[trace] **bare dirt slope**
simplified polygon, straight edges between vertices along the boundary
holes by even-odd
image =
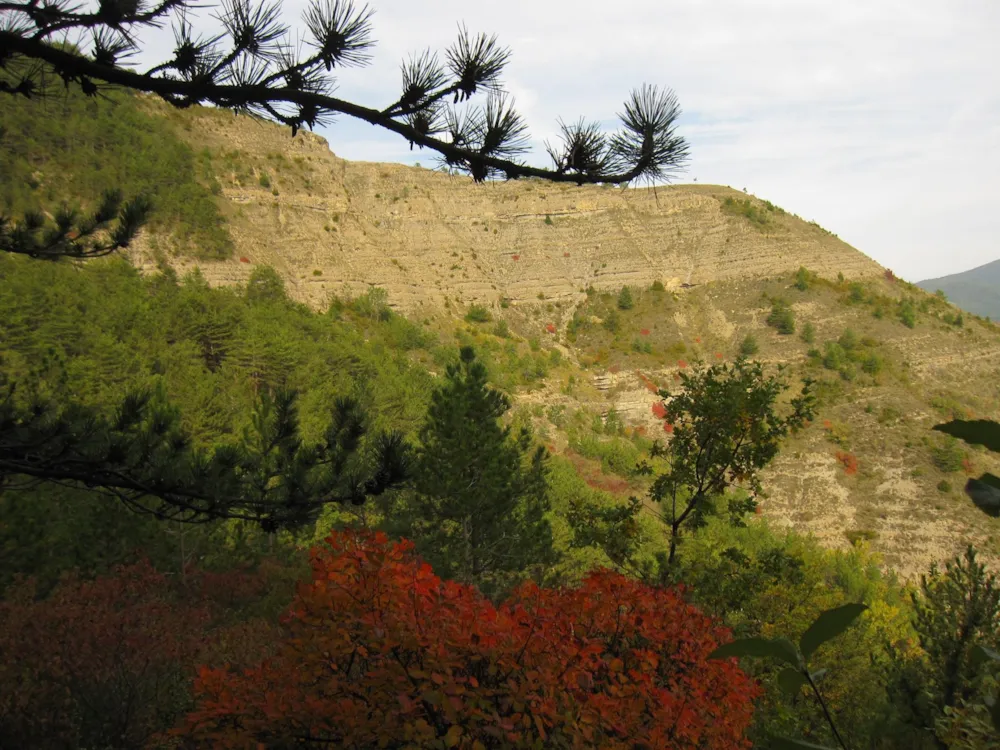
[[[415,167],[346,161],[333,155],[324,139],[306,132],[291,139],[288,129],[214,110],[173,111],[149,101],[178,123],[178,131],[196,148],[210,151],[221,200],[238,251],[231,261],[198,263],[211,284],[229,284],[245,280],[253,264],[266,263],[282,272],[294,297],[322,309],[333,294],[356,294],[371,284],[385,287],[393,304],[406,311],[443,304],[445,297],[461,303],[534,300],[540,292],[550,299],[573,301],[588,286],[618,288],[625,284],[645,286],[658,278],[668,285],[767,276],[804,265],[826,275],[842,272],[849,278],[877,275],[883,270],[875,263],[821,228],[776,210],[765,228],[723,212],[724,199],[747,200],[743,193],[721,186],[687,185],[653,189],[560,186],[534,180],[476,186],[467,178]],[[154,252],[147,241],[136,256],[140,264],[152,264]],[[191,264],[176,258],[174,264],[183,268]]]

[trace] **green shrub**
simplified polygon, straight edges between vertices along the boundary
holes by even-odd
[[[759,350],[759,346],[755,337],[751,333],[747,333],[741,343],[739,349],[739,354],[744,357],[749,357],[755,355]]]
[[[829,341],[824,344],[822,361],[823,366],[827,369],[834,370],[839,370],[848,362],[846,350],[838,343]]]
[[[544,221],[545,224],[550,226],[554,223],[550,215],[546,214]]]
[[[848,328],[840,336],[837,343],[842,347],[844,351],[849,353],[854,351],[859,345],[858,337],[852,329]]]
[[[602,323],[604,328],[613,334],[616,334],[620,329],[620,317],[616,310],[611,310],[606,315]]]
[[[267,173],[261,172],[258,179],[259,185],[263,188],[267,189],[271,188],[271,182]]]
[[[898,318],[902,324],[911,329],[915,327],[916,317],[916,309],[912,299],[908,298],[900,301],[898,304],[897,314]]]
[[[650,290],[654,292],[664,292],[665,288],[663,284],[660,280],[656,280],[651,284]]]
[[[952,487],[950,483],[946,480],[942,479],[936,486],[938,491],[942,493],[947,494],[952,491]]]
[[[815,339],[815,329],[812,323],[807,321],[803,326],[800,334],[802,341],[808,344],[814,343]]]
[[[652,346],[650,342],[635,338],[632,342],[631,347],[634,352],[641,353],[652,354]]]
[[[498,320],[493,329],[493,334],[500,338],[509,338],[510,332],[508,324],[506,320]]]
[[[792,310],[784,300],[778,299],[773,301],[771,310],[766,320],[767,324],[777,330],[779,334],[786,335],[794,334],[795,326],[794,314]]]
[[[870,352],[863,357],[861,365],[864,372],[871,375],[878,375],[884,368],[884,359],[876,353]]]
[[[466,322],[479,323],[485,323],[492,320],[492,316],[488,309],[483,305],[477,304],[470,305],[470,307],[465,317]]]
[[[934,466],[941,471],[948,473],[957,472],[961,470],[963,461],[965,455],[960,443],[956,438],[948,437],[939,441],[931,446],[931,456]]]
[[[314,269],[311,274],[316,277],[320,276],[324,275],[323,274],[322,270],[318,269]]]
[[[859,282],[850,282],[848,289],[848,298],[850,302],[855,304],[864,302],[866,295],[864,286]]]
[[[754,202],[749,199],[736,199],[728,197],[722,202],[721,206],[724,213],[745,218],[760,229],[766,226],[771,222],[767,206],[760,207]]]
[[[803,266],[800,266],[796,273],[794,285],[799,291],[807,291],[814,276]]]
[[[631,289],[627,286],[623,286],[617,298],[617,305],[620,310],[631,310],[634,306],[634,301]]]

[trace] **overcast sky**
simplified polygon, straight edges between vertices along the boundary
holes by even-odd
[[[472,0],[374,0],[375,59],[371,67],[342,73],[337,94],[371,106],[385,106],[399,94],[399,60],[426,47],[442,50],[454,39],[458,21],[471,31],[495,33],[514,52],[505,80],[529,126],[537,149],[530,160],[545,163],[542,141],[553,136],[558,118],[573,120],[582,115],[613,125],[629,90],[645,82],[674,88],[684,110],[679,131],[691,142],[691,167],[681,182],[718,183],[748,191],[820,224],[907,279],[915,281],[965,270],[1000,257],[1000,0],[511,0],[489,3]],[[395,136],[344,118],[322,131],[336,154],[349,159],[433,163],[432,154],[413,151]],[[285,10],[294,13],[304,0],[285,0]]]

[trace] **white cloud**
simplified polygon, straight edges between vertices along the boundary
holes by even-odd
[[[747,189],[825,226],[898,273],[912,280],[954,272],[1000,257],[1000,58],[1000,4],[994,0],[679,0],[666,3],[656,0],[509,0],[501,5],[454,0],[375,0],[375,62],[369,69],[345,71],[340,80],[340,96],[376,106],[387,103],[398,93],[398,62],[407,54],[429,46],[442,51],[454,38],[459,21],[475,32],[495,33],[514,51],[506,79],[534,135],[535,161],[545,161],[540,142],[554,134],[558,117],[571,121],[581,115],[611,123],[629,90],[645,81],[674,87],[685,110],[680,129],[691,142],[692,162],[688,177]],[[343,119],[323,133],[340,157],[432,163],[429,153],[411,152],[393,136]],[[284,3],[293,25],[305,1]]]

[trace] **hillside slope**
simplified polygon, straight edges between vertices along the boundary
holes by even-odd
[[[883,272],[877,264],[824,230],[726,187],[689,185],[652,189],[559,186],[537,181],[474,185],[470,179],[403,165],[349,162],[334,156],[323,139],[307,132],[293,139],[285,128],[214,110],[171,111],[150,100],[146,105],[177,123],[179,135],[198,149],[201,162],[210,162],[221,187],[221,204],[238,251],[229,261],[198,263],[210,284],[244,282],[252,264],[267,263],[283,273],[291,296],[322,309],[333,294],[356,293],[373,284],[386,288],[394,305],[406,311],[439,306],[445,301],[497,303],[503,297],[515,303],[534,299],[579,300],[585,287],[616,288],[624,284],[647,285],[658,278],[669,286],[726,279],[759,278],[805,265],[828,276],[867,277]],[[157,243],[145,243],[136,260],[151,267]],[[187,267],[191,263],[177,258],[173,264]]]
[[[975,314],[995,318],[1000,317],[1000,259],[964,272],[918,282],[918,286],[932,293],[938,290],[942,290],[952,302],[963,309]]]
[[[332,154],[323,139],[215,110],[178,111],[142,98],[142,114],[188,145],[181,161],[196,166],[177,178],[201,201],[197,206],[175,201],[179,211],[203,211],[206,200],[235,251],[226,259],[195,258],[198,249],[167,220],[144,231],[131,256],[148,273],[167,264],[182,272],[197,268],[212,286],[242,285],[262,263],[275,267],[291,297],[321,311],[375,285],[387,290],[389,303],[410,317],[403,338],[439,340],[442,354],[416,362],[423,370],[438,371],[455,343],[472,343],[490,360],[493,381],[515,393],[519,419],[533,422],[539,436],[593,487],[626,496],[646,494],[646,483],[632,471],[656,437],[666,438],[656,388],[672,388],[685,367],[736,358],[747,335],[755,339],[756,357],[796,378],[816,379],[823,401],[817,422],[788,445],[765,476],[764,518],[813,534],[833,548],[866,541],[903,575],[913,576],[974,540],[989,560],[1000,560],[1000,521],[983,515],[962,492],[966,476],[988,471],[1000,474],[1000,463],[990,454],[949,444],[929,427],[954,416],[1000,417],[1000,397],[995,376],[1000,363],[1000,327],[962,315],[951,304],[902,281],[833,235],[766,202],[724,187],[683,185],[653,190],[560,186],[534,181],[474,186],[467,178],[401,165],[347,162]],[[772,301],[784,299],[798,327],[788,336],[767,325]],[[58,198],[52,168],[41,163],[39,185]],[[629,285],[635,305],[619,310],[618,292]],[[413,359],[413,351],[388,347],[392,356]]]

